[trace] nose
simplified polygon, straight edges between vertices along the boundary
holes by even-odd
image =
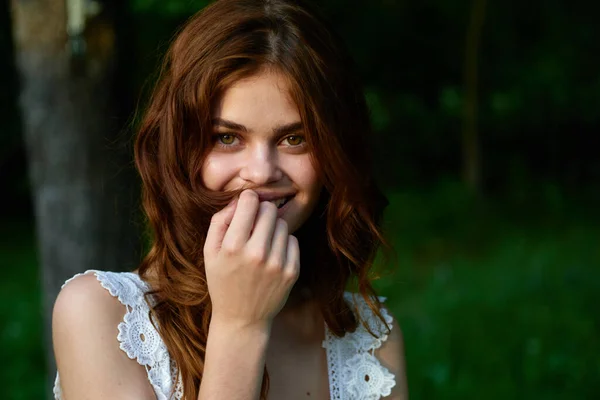
[[[263,185],[275,182],[281,179],[283,174],[279,164],[278,154],[276,150],[267,145],[261,145],[248,150],[246,159],[243,167],[240,171],[240,177],[248,182],[259,185]]]

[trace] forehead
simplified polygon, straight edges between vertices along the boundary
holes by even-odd
[[[287,124],[301,121],[297,106],[290,97],[289,91],[290,87],[287,78],[280,72],[264,70],[254,75],[237,81],[225,90],[218,103],[213,117],[224,119],[243,125],[253,130],[270,128],[276,125]]]

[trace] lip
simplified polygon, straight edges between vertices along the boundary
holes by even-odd
[[[261,192],[257,191],[256,193],[257,193],[259,197],[259,201],[271,201],[276,200],[282,198],[291,197],[295,196],[296,193],[290,192]]]

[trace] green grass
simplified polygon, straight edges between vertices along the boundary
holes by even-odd
[[[375,286],[388,298],[388,305],[399,320],[404,334],[411,399],[600,399],[600,247],[600,211],[596,210],[597,195],[579,193],[578,198],[570,198],[550,185],[491,199],[475,199],[455,184],[443,184],[429,190],[391,193],[386,219],[389,233],[398,255],[395,274],[378,281]],[[4,279],[0,285],[1,355],[0,385],[3,399],[39,399],[43,397],[44,375],[39,284],[36,259],[30,225],[3,224],[0,230],[0,258]]]
[[[392,205],[387,217],[393,242],[398,252],[397,273],[376,285],[389,299],[389,306],[400,322],[405,336],[409,385],[412,399],[591,399],[600,398],[600,313],[596,312],[600,297],[600,220],[591,200],[570,203],[545,200],[545,195],[483,201],[472,198],[455,186],[438,187],[436,191],[417,195],[397,193],[390,196]]]
[[[14,400],[44,399],[45,376],[46,372],[45,356],[42,343],[42,308],[37,258],[30,222],[14,222],[2,221],[0,228],[0,269],[4,278],[0,281],[0,357],[0,398]]]

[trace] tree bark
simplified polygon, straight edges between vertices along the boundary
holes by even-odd
[[[45,339],[50,381],[54,380],[55,366],[51,343],[51,312],[56,297],[64,280],[87,269],[128,270],[135,268],[139,260],[140,246],[137,213],[138,186],[129,156],[128,139],[120,128],[121,118],[115,99],[116,55],[116,41],[115,28],[110,13],[102,13],[90,21],[82,38],[85,42],[85,51],[73,52],[66,28],[66,9],[64,0],[11,0],[16,63],[21,79],[20,101],[34,207],[43,293]]]

